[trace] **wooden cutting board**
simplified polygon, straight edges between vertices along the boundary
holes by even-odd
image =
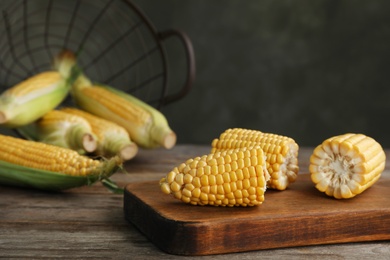
[[[381,240],[390,240],[390,174],[386,171],[374,186],[354,198],[347,200],[338,200],[328,197],[316,190],[310,179],[309,174],[301,174],[298,180],[285,191],[267,190],[264,203],[260,206],[244,208],[230,208],[206,206],[194,206],[180,202],[172,197],[164,194],[159,189],[158,180],[153,182],[133,183],[127,185],[124,196],[124,208],[125,218],[136,226],[150,241],[163,250],[171,254],[186,255],[207,255],[286,247]]]

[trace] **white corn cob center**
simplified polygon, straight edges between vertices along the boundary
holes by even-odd
[[[327,140],[315,149],[310,159],[310,169],[312,181],[316,184],[316,188],[330,196],[337,198],[351,198],[361,193],[375,183],[379,178],[385,166],[385,154],[381,146],[371,138],[361,134],[347,134],[335,137]]]

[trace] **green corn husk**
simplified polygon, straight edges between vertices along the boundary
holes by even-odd
[[[106,165],[100,174],[98,174],[87,176],[72,176],[61,173],[43,170],[17,165],[3,161],[0,161],[0,184],[19,187],[41,189],[39,190],[55,191],[59,191],[84,186],[90,186],[99,181],[113,183],[109,178],[119,167],[114,157],[108,161]]]
[[[107,186],[113,185],[109,178],[118,170],[122,167],[123,161],[119,156],[100,160],[89,158],[69,149],[4,135],[0,135],[0,184],[41,189],[46,190],[56,191],[88,185],[100,181]]]

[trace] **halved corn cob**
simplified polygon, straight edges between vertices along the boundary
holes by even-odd
[[[122,162],[118,156],[111,159],[102,161],[93,159],[80,155],[75,151],[64,148],[33,141],[21,139],[9,136],[0,135],[0,183],[10,185],[26,187],[30,187],[47,190],[60,190],[72,188],[85,185],[90,185],[97,181],[102,181],[107,179],[121,166]]]
[[[76,108],[66,107],[61,109],[61,111],[73,115],[81,117],[88,121],[91,127],[93,132],[97,137],[97,148],[93,153],[104,157],[110,157],[118,155],[124,160],[130,160],[137,154],[138,148],[136,144],[132,142],[128,133],[125,129],[117,124]]]
[[[310,158],[310,164],[309,169],[311,174],[311,178],[318,190],[338,199],[346,199],[351,198],[361,193],[370,187],[380,178],[381,174],[385,167],[386,155],[380,144],[372,138],[362,134],[347,133],[347,134],[332,137],[326,140],[320,145],[315,148]]]
[[[97,147],[97,138],[94,134],[91,126],[87,120],[80,116],[71,114],[58,110],[52,110],[36,121],[28,125],[18,128],[18,130],[25,138],[49,144],[71,149],[83,154],[87,152],[89,153],[95,151]]]
[[[58,67],[59,71],[48,71],[37,74],[4,91],[0,97],[0,124],[4,126],[13,128],[28,124],[36,120],[41,117],[46,113],[56,107],[65,99],[69,92],[71,85],[78,74],[77,72],[72,70],[73,63],[69,62],[69,57],[61,57],[61,62],[58,63]]]
[[[260,146],[263,150],[266,157],[267,169],[271,177],[267,184],[269,188],[280,190],[285,190],[289,185],[291,183],[295,182],[299,171],[298,162],[298,154],[299,146],[292,138],[270,133],[265,133],[255,130],[251,130],[239,128],[231,128],[233,129],[228,129],[221,134],[219,138],[213,140],[211,152],[221,151],[243,147],[247,147]]]
[[[167,194],[171,194],[176,198],[186,203],[197,205],[230,206],[252,206],[261,204],[264,200],[264,194],[266,190],[266,183],[269,176],[266,169],[265,158],[263,151],[260,147],[255,147],[251,149],[244,147],[202,156],[190,159],[176,167],[160,180],[160,187],[163,193]]]

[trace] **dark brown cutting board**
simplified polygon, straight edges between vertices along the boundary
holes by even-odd
[[[164,194],[159,190],[158,179],[154,182],[132,183],[126,186],[124,198],[124,208],[125,218],[132,223],[152,242],[157,246],[168,253],[182,255],[202,255],[217,254],[276,248],[336,243],[358,242],[390,239],[390,174],[385,172],[374,186],[354,198],[346,200],[337,200],[326,196],[315,189],[308,174],[301,174],[298,180],[285,191],[267,190],[264,203],[260,206],[243,208],[238,207],[234,208],[206,206],[194,206],[180,202],[172,197]]]

